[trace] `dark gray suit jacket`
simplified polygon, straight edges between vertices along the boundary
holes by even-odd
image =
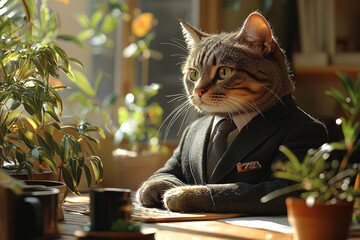
[[[286,160],[285,156],[279,151],[279,146],[284,145],[291,149],[296,155],[302,158],[310,148],[317,148],[327,141],[327,132],[325,126],[309,116],[295,105],[291,95],[282,97],[282,101],[267,111],[257,115],[240,131],[216,166],[214,172],[208,182],[206,176],[206,153],[210,135],[213,117],[208,116],[200,118],[191,124],[184,132],[181,140],[173,155],[162,168],[153,174],[149,179],[160,179],[172,182],[177,185],[206,185],[210,188],[215,206],[215,212],[241,212],[253,214],[284,214],[286,209],[284,200],[286,196],[275,199],[265,204],[260,202],[260,198],[270,192],[290,184],[287,180],[276,179],[272,176],[271,165],[278,159]],[[237,166],[238,162],[243,163],[258,161],[263,168],[238,173]]]

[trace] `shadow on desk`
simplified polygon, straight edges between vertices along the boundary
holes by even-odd
[[[156,223],[152,222],[144,223],[142,229],[143,232],[148,233],[155,232],[155,240],[180,240],[201,239],[208,240],[220,239],[261,240],[265,239],[288,240],[292,240],[292,234],[283,233],[262,229],[239,226],[216,220],[202,220],[192,219],[192,221],[182,221],[178,219],[179,222],[168,222]],[[76,196],[67,198],[64,204],[64,209],[65,221],[61,222],[60,233],[56,239],[67,240],[72,240],[77,239],[75,236],[75,231],[80,230],[85,227],[90,225],[89,206],[89,198],[85,195],[83,196]],[[357,231],[351,231],[348,239],[355,240],[360,240],[360,231],[356,230]]]

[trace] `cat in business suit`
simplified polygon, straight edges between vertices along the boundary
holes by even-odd
[[[271,165],[278,160],[287,160],[279,150],[279,145],[285,145],[301,158],[308,149],[318,147],[327,140],[327,132],[324,126],[297,107],[291,95],[294,90],[294,85],[290,79],[285,55],[274,38],[268,23],[260,13],[255,12],[250,14],[238,32],[214,34],[207,34],[181,21],[180,22],[188,48],[188,56],[182,67],[184,86],[190,103],[204,116],[192,123],[185,130],[180,141],[171,158],[142,185],[137,192],[137,199],[143,205],[149,207],[164,207],[172,211],[189,212],[241,212],[253,214],[282,214],[286,212],[284,196],[265,203],[260,202],[261,196],[292,183],[285,180],[273,178]],[[232,118],[237,128],[228,136],[228,147],[209,174],[208,155],[216,123],[223,118]]]

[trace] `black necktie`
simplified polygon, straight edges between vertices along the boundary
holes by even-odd
[[[209,181],[215,167],[227,148],[227,140],[229,133],[233,131],[236,127],[235,123],[230,119],[223,119],[218,122],[216,128],[215,126],[216,132],[213,138],[211,147],[208,153],[207,162],[207,177]]]

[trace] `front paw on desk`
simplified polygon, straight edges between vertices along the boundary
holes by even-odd
[[[210,189],[205,186],[182,186],[180,187],[176,187],[166,191],[163,197],[164,204],[167,209],[172,211],[179,212],[214,212],[214,204],[212,200],[211,193]]]

